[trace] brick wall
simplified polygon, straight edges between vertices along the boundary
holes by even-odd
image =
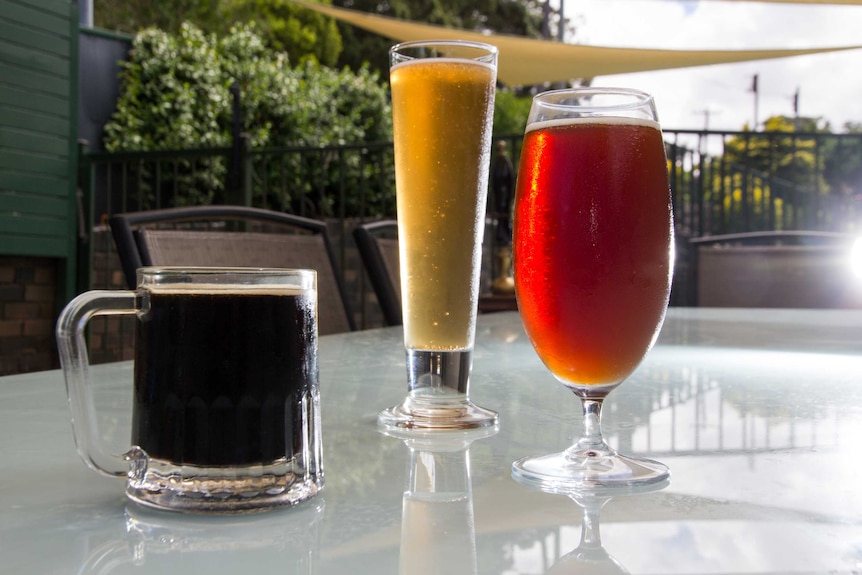
[[[57,260],[50,258],[0,256],[0,375],[45,370],[58,367],[59,363],[54,336],[54,329],[57,313]]]
[[[134,316],[130,315],[93,317],[88,324],[88,349],[90,363],[95,364],[134,359]],[[93,231],[91,238],[93,245],[93,266],[91,282],[93,290],[124,290],[128,289],[110,232],[105,226],[97,226]]]

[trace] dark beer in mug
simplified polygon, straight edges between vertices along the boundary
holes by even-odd
[[[266,286],[227,290],[192,284],[146,288],[143,307],[138,317],[132,442],[154,459],[202,467],[266,465],[283,458],[289,459],[301,448],[303,408],[316,384],[316,358],[314,312],[308,294],[279,290]]]
[[[317,341],[317,278],[314,270],[249,268],[169,267],[139,268],[137,291],[92,290],[75,297],[60,314],[57,330],[58,350],[65,371],[77,447],[84,461],[97,472],[126,479],[126,494],[134,502],[163,509],[198,512],[246,512],[299,503],[316,495],[324,486],[319,401]],[[90,318],[101,315],[134,315],[136,319],[135,358],[131,423],[131,448],[124,454],[113,453],[102,441],[95,412],[84,328]]]

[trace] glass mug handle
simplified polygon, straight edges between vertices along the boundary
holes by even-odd
[[[129,474],[128,456],[109,453],[99,438],[95,413],[89,359],[83,330],[92,317],[104,315],[128,315],[138,312],[137,293],[133,291],[96,290],[83,293],[71,300],[61,313],[57,324],[56,335],[61,365],[64,372],[67,392],[70,404],[75,441],[78,452],[91,469],[106,475],[123,477]]]

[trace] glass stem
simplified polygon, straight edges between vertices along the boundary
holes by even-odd
[[[601,500],[596,504],[591,503],[583,505],[583,515],[581,537],[580,543],[578,549],[600,549],[602,545],[600,531],[600,509],[606,500]]]
[[[582,457],[600,457],[613,455],[613,451],[603,438],[601,428],[601,410],[603,402],[603,398],[582,398],[583,418],[583,427],[581,437],[578,441],[570,450]]]

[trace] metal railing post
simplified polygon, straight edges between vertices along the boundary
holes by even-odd
[[[248,133],[241,133],[240,138],[241,144],[240,148],[241,152],[241,181],[240,196],[242,205],[248,206],[252,206],[253,196],[253,163],[251,149],[251,139]]]
[[[94,225],[93,216],[94,209],[93,188],[93,174],[94,166],[88,154],[88,141],[80,140],[78,144],[78,167],[76,193],[77,217],[77,251],[75,277],[75,288],[77,293],[89,290],[93,265],[92,248],[92,233]]]

